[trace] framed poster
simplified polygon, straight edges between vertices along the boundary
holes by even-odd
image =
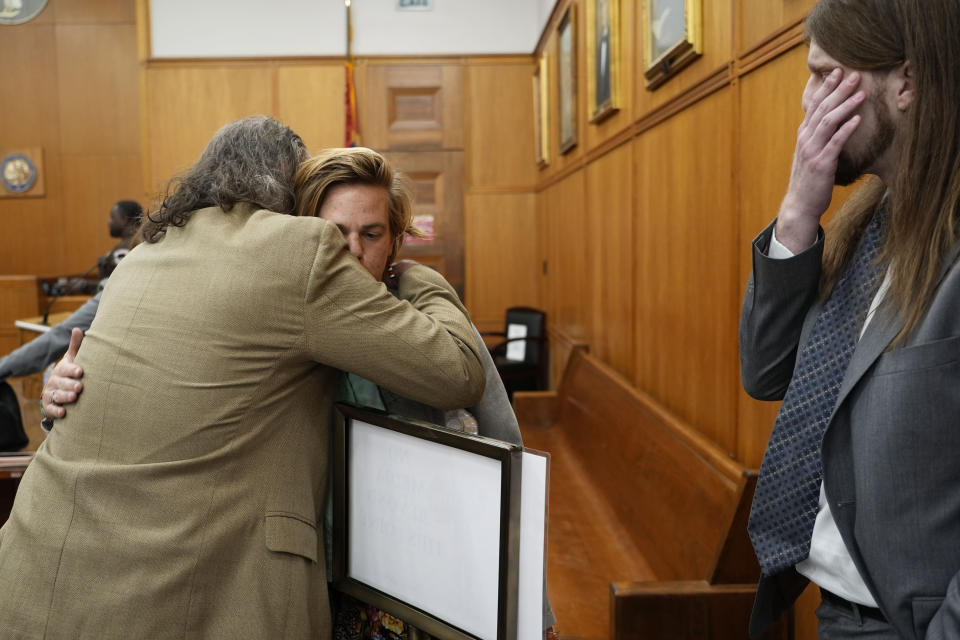
[[[619,0],[587,0],[587,48],[588,92],[590,103],[590,122],[599,122],[619,109],[620,50],[619,45]]]
[[[559,150],[561,154],[566,153],[577,145],[577,87],[576,79],[577,59],[575,9],[575,4],[571,3],[565,11],[559,22],[557,29],[559,116]]]
[[[541,57],[533,75],[534,136],[535,144],[535,156],[538,167],[543,168],[549,164],[549,133],[548,70],[547,57],[545,53]]]
[[[546,552],[547,490],[549,479],[549,455],[501,441],[344,404],[337,404],[331,454],[333,473],[333,575],[335,588],[406,622],[437,640],[542,640],[542,593]]]
[[[647,89],[652,91],[702,54],[702,0],[643,0],[642,9],[644,66]]]

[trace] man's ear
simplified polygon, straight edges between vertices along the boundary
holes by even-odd
[[[894,98],[896,102],[896,106],[899,111],[906,111],[911,105],[915,97],[915,85],[912,68],[910,61],[907,61],[892,71],[892,78],[896,92]]]

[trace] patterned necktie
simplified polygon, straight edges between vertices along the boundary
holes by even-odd
[[[761,467],[748,526],[751,541],[765,575],[772,575],[807,558],[817,511],[822,474],[820,453],[823,436],[836,403],[840,386],[853,353],[870,304],[879,287],[882,270],[875,260],[882,240],[883,213],[882,206],[868,225],[856,254],[819,313],[806,344],[798,355],[793,376],[776,419]]]

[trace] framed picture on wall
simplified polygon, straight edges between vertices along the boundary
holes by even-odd
[[[619,109],[619,80],[620,76],[619,29],[619,0],[587,0],[587,59],[588,93],[590,101],[590,122],[599,122]]]
[[[549,134],[548,81],[549,77],[548,70],[547,56],[543,53],[533,75],[534,136],[535,140],[535,154],[537,165],[542,168],[549,164]]]
[[[577,145],[577,84],[576,80],[577,58],[575,12],[575,6],[572,2],[565,11],[559,22],[557,29],[559,120],[559,153],[566,153]]]
[[[656,88],[702,54],[702,0],[643,0],[641,13],[643,25],[643,33],[642,42],[646,82],[648,91]]]

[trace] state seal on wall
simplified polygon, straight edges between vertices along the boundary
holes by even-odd
[[[21,194],[30,190],[36,182],[37,176],[37,168],[28,156],[18,153],[6,155],[0,162],[0,179],[5,189],[13,193]]]
[[[0,0],[0,25],[14,25],[21,24],[33,19],[45,8],[48,0]]]

